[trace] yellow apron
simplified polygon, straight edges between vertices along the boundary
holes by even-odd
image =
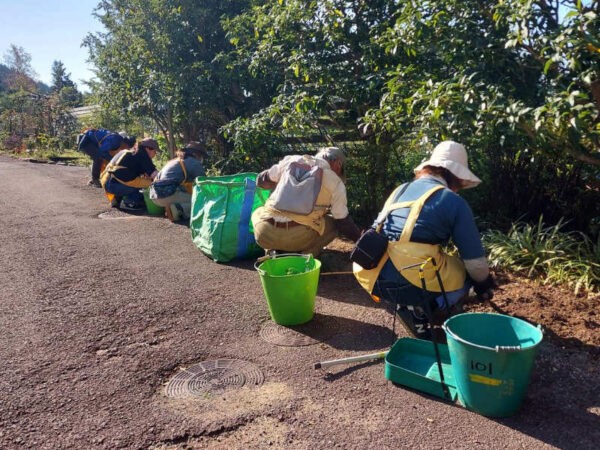
[[[391,203],[397,190],[392,193],[384,206],[384,213],[378,228],[380,229],[385,219],[390,212],[396,209],[411,207],[410,211],[401,235],[398,241],[389,242],[386,252],[377,267],[367,271],[354,262],[353,269],[354,275],[359,283],[368,293],[372,294],[375,283],[385,263],[391,259],[396,269],[413,285],[422,288],[422,277],[424,280],[427,291],[436,292],[442,291],[436,276],[436,267],[439,273],[445,291],[453,291],[463,287],[466,276],[464,264],[458,257],[445,254],[437,244],[429,244],[410,242],[410,237],[423,206],[429,197],[435,192],[445,187],[437,186],[424,193],[418,200],[395,203]],[[377,301],[377,297],[371,296]]]

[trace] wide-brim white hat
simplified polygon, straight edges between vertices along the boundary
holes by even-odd
[[[436,146],[430,158],[422,163],[414,169],[415,174],[426,166],[441,167],[447,169],[455,176],[463,181],[463,188],[471,188],[477,186],[482,181],[470,171],[468,167],[468,159],[465,147],[461,144],[451,141],[444,141]]]

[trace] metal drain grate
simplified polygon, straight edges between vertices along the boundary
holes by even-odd
[[[135,219],[139,218],[148,217],[147,215],[143,214],[133,214],[122,211],[116,208],[113,208],[109,210],[98,215],[98,218],[103,219]]]
[[[205,397],[211,394],[220,394],[227,390],[240,388],[244,386],[261,386],[264,380],[264,376],[262,372],[256,365],[242,360],[222,359],[218,360],[205,361],[184,369],[175,375],[167,384],[165,388],[165,396],[179,398],[194,397]]]
[[[271,321],[265,322],[260,331],[259,334],[262,339],[270,343],[281,346],[306,346],[320,343],[332,337],[334,333],[330,323],[325,325],[316,315],[313,320],[306,324],[289,327],[282,326]]]

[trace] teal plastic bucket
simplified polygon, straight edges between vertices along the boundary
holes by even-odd
[[[527,389],[538,346],[542,340],[543,335],[540,327],[536,327],[523,320],[501,314],[479,313],[466,313],[451,317],[442,325],[447,335],[447,342],[459,399],[466,408],[483,415],[493,417],[507,417],[517,412],[521,405]]]
[[[290,255],[280,256],[265,260],[256,267],[260,277],[270,314],[274,322],[281,325],[298,325],[310,321],[314,315],[315,300],[320,272],[321,262],[310,255]]]

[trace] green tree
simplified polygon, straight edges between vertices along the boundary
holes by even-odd
[[[33,78],[35,74],[31,66],[31,55],[21,47],[11,44],[4,57],[7,69],[4,76],[3,85],[6,92],[2,100],[0,114],[0,136],[2,140],[2,146],[9,149],[19,151],[24,148],[24,141],[28,136],[36,133],[41,121],[41,112],[37,103],[38,97],[36,83]]]
[[[244,102],[244,96],[237,82],[236,74],[225,70],[224,65],[215,60],[216,56],[230,46],[220,23],[221,16],[236,15],[245,5],[245,1],[221,0],[206,1],[201,4],[191,0],[104,0],[98,5],[97,16],[108,32],[88,36],[85,42],[90,51],[90,57],[96,68],[102,103],[108,107],[127,109],[140,116],[145,115],[154,119],[167,141],[170,151],[174,150],[177,140],[203,140],[223,154],[227,152],[227,143],[218,133],[219,128],[238,115],[238,106]]]
[[[473,197],[476,207],[497,225],[524,214],[537,218],[540,214],[554,222],[562,216],[569,217],[577,228],[585,228],[591,219],[599,213],[594,192],[586,187],[593,176],[598,160],[598,105],[594,99],[594,80],[598,80],[598,53],[590,52],[591,36],[598,36],[597,2],[553,2],[525,0],[500,1],[491,6],[485,1],[401,1],[393,24],[378,42],[392,54],[402,53],[407,58],[389,73],[380,106],[368,112],[364,119],[364,126],[373,129],[376,134],[402,140],[408,137],[416,146],[452,137],[468,145],[476,172],[481,173],[486,183],[474,193],[465,193]],[[560,11],[567,14],[561,20]]]
[[[16,91],[20,90],[32,92],[36,91],[36,85],[33,78],[37,75],[31,66],[31,55],[21,47],[14,44],[10,44],[9,50],[5,53],[4,60],[10,70],[10,74],[5,82],[9,90]]]
[[[389,25],[389,21],[397,7],[395,2],[379,0],[367,2],[334,0],[312,1],[289,0],[274,2],[256,2],[253,7],[225,24],[231,41],[236,47],[234,58],[238,67],[244,65],[251,74],[273,90],[272,100],[252,116],[239,118],[224,128],[244,162],[253,162],[256,169],[291,151],[312,151],[315,145],[336,145],[344,147],[352,157],[349,183],[351,202],[355,210],[362,210],[364,216],[373,215],[380,204],[366,199],[381,197],[383,192],[390,190],[396,180],[395,172],[400,168],[395,150],[385,138],[375,142],[375,137],[368,128],[361,128],[358,121],[369,109],[377,107],[388,68],[397,65],[402,57],[384,51],[376,41]]]
[[[61,60],[55,60],[52,65],[51,71],[52,79],[51,92],[57,95],[59,103],[67,107],[72,107],[81,106],[82,102],[82,95],[78,90],[76,84],[71,80],[70,76]]]

